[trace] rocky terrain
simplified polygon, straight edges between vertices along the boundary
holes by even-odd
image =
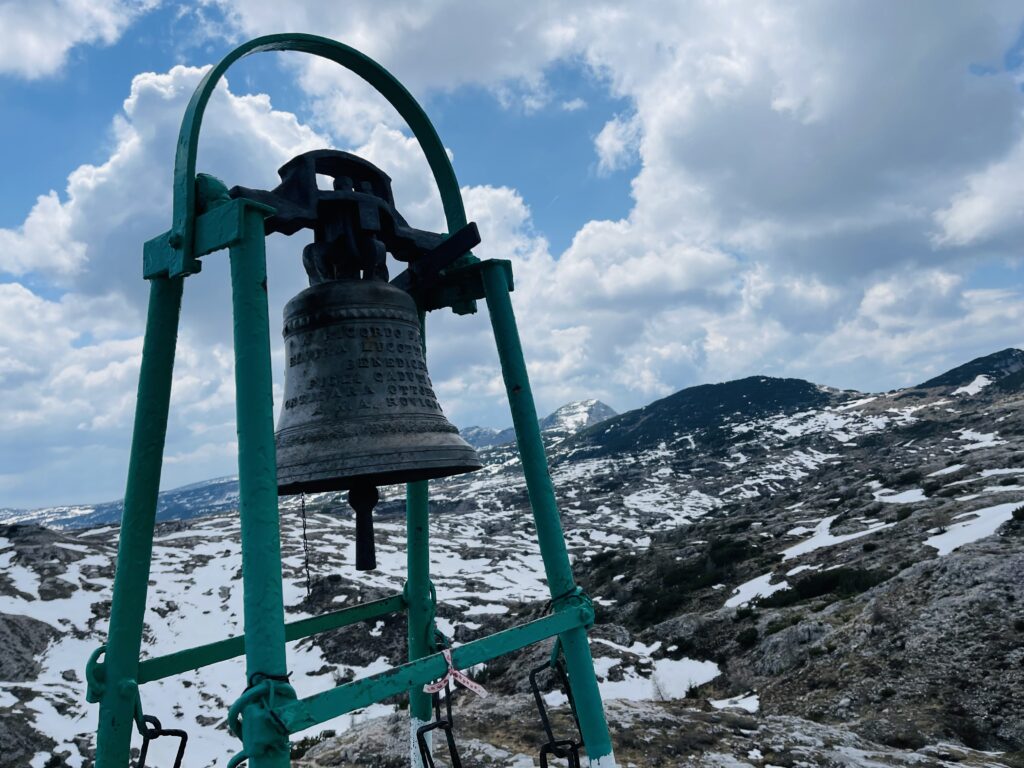
[[[585,418],[548,434],[552,473],[576,570],[599,610],[592,646],[619,759],[623,766],[1024,766],[1024,511],[1024,352],[1005,349],[911,388],[874,395],[828,389],[800,380],[759,377],[686,389],[648,406],[588,425]],[[0,668],[0,766],[88,766],[96,709],[84,703],[83,662],[104,637],[117,528],[72,526],[95,522],[96,506],[79,513],[10,511],[0,544]],[[514,443],[487,447],[484,470],[432,485],[432,570],[439,595],[439,628],[458,643],[542,614],[547,597]],[[187,497],[230,505],[230,478],[164,495],[189,513],[159,526],[143,652],[149,657],[242,632],[237,513],[232,510],[192,518]],[[397,487],[387,491],[377,525],[379,569],[365,575],[353,571],[353,525],[342,499],[327,494],[305,498],[309,578],[307,582],[300,499],[281,500],[289,620],[400,590],[404,572],[404,506]],[[474,671],[493,696],[481,701],[461,692],[454,700],[458,736],[466,765],[536,766],[541,734],[525,671],[548,655],[549,647],[537,647]],[[143,687],[145,711],[190,733],[187,766],[223,765],[238,746],[223,728],[223,714],[245,685],[240,662],[226,663]],[[304,696],[402,660],[404,623],[388,619],[294,643],[288,656],[295,687]],[[296,739],[297,766],[398,766],[407,754],[402,702],[395,700],[337,720]],[[554,689],[546,695],[566,728],[564,696]],[[171,764],[162,752],[152,765]]]

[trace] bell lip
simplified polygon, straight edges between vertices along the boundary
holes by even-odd
[[[450,465],[442,467],[425,467],[414,470],[395,470],[384,472],[356,475],[345,478],[337,478],[301,480],[278,484],[278,496],[288,496],[303,493],[319,493],[350,490],[356,486],[372,485],[377,487],[440,479],[477,471],[483,468],[481,461],[474,465],[468,461],[460,465]]]

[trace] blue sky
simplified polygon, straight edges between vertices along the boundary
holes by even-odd
[[[204,69],[245,38],[287,30],[323,33],[358,47],[390,68],[421,100],[451,151],[469,211],[484,235],[480,256],[513,259],[517,277],[516,305],[540,410],[594,396],[623,411],[692,384],[763,373],[873,391],[908,385],[978,355],[1023,344],[1020,259],[1024,219],[1023,14],[1014,3],[861,3],[691,2],[478,4],[463,0],[268,4],[259,0],[39,2],[13,0],[0,6],[0,24],[12,42],[0,55],[0,315],[0,507],[95,501],[118,497],[123,487],[146,293],[139,271],[141,241],[167,228],[173,139],[185,103]],[[261,55],[236,65],[210,107],[199,165],[233,183],[265,187],[288,156],[322,145],[358,151],[392,175],[399,204],[413,225],[439,229],[442,219],[424,162],[393,113],[357,79],[299,55]],[[203,274],[188,281],[164,483],[168,487],[234,471],[233,392],[224,264],[213,256]],[[464,319],[436,312],[430,321],[430,370],[443,405],[455,423],[504,426],[509,420],[484,313]],[[272,318],[303,282],[295,260],[302,242],[273,238],[270,245]]]

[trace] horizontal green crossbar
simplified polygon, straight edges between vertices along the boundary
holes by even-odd
[[[274,709],[274,713],[290,734],[308,728],[344,714],[420,686],[442,677],[448,669],[442,653],[436,653],[380,673],[354,681]],[[593,622],[593,611],[586,607],[578,606],[469,642],[452,650],[453,663],[456,668],[463,669],[482,663],[575,628],[585,626]]]
[[[274,208],[244,198],[231,200],[213,208],[195,219],[195,255],[200,256],[232,246],[241,241],[243,234],[244,216],[246,209],[258,209],[268,216],[274,213]],[[146,242],[143,248],[143,278],[150,279],[166,275],[176,259],[180,258],[172,243],[173,233],[168,231]]]
[[[217,642],[142,661],[139,666],[139,684],[164,678],[237,657],[245,653],[244,636],[236,636]],[[285,625],[285,639],[290,642],[322,632],[381,617],[405,609],[406,603],[401,593],[389,597],[318,616],[293,622]]]

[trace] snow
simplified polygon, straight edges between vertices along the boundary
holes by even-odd
[[[832,523],[839,515],[834,515],[825,518],[818,523],[810,537],[783,551],[783,560],[789,560],[824,547],[829,547],[865,536],[884,529],[892,527],[895,523],[883,523],[879,521],[868,521],[868,527],[864,530],[846,534],[836,535],[831,534],[830,529]]]
[[[964,428],[955,431],[960,435],[962,440],[972,444],[965,446],[965,450],[973,450],[1005,444],[1006,441],[998,438],[998,433],[982,433]]]
[[[952,392],[953,395],[965,394],[971,396],[978,394],[983,389],[993,383],[993,380],[987,375],[982,374],[977,376],[971,383],[960,387]]]
[[[594,664],[599,682],[599,688],[603,699],[648,700],[663,700],[684,698],[690,688],[710,682],[720,674],[719,667],[713,662],[684,658],[677,660],[662,658],[653,661],[653,674],[649,677],[645,677],[623,659],[603,657],[595,657]],[[614,681],[607,679],[612,669],[621,666],[622,679]]]
[[[928,477],[932,477],[941,476],[954,473],[964,468],[967,465],[961,464],[956,464],[940,469],[928,474]]]
[[[926,540],[925,544],[936,549],[939,556],[944,556],[963,546],[994,534],[1001,525],[1011,519],[1013,510],[1020,506],[1020,501],[996,505],[956,515],[953,519],[962,521],[949,526],[945,533],[936,534]]]
[[[980,472],[980,477],[985,478],[994,476],[1024,474],[1024,470],[1020,468],[993,468],[989,469],[986,469]]]
[[[651,679],[660,697],[650,697],[674,699],[684,698],[691,687],[698,686],[711,681],[721,673],[716,664],[710,661],[702,661],[686,658],[675,660],[667,658],[663,658],[654,661],[654,671]]]
[[[743,584],[735,589],[733,595],[725,602],[725,607],[735,607],[743,605],[758,597],[765,597],[790,586],[785,580],[775,584],[770,583],[774,573],[767,573]]]
[[[918,488],[905,491],[899,493],[895,493],[887,489],[874,492],[874,498],[880,502],[889,503],[913,503],[927,500],[924,491]]]
[[[500,604],[489,604],[485,605],[475,605],[471,606],[462,613],[466,616],[488,614],[507,614],[510,610],[508,606]]]
[[[738,708],[752,714],[759,711],[759,695],[751,691],[750,693],[740,696],[717,700],[709,700],[710,705],[716,709]]]
[[[786,573],[787,576],[793,576],[805,571],[810,570],[816,570],[820,568],[820,566],[812,565],[800,565],[793,568]]]
[[[836,409],[842,411],[845,411],[860,407],[876,400],[877,400],[877,396],[868,396],[844,404]]]

